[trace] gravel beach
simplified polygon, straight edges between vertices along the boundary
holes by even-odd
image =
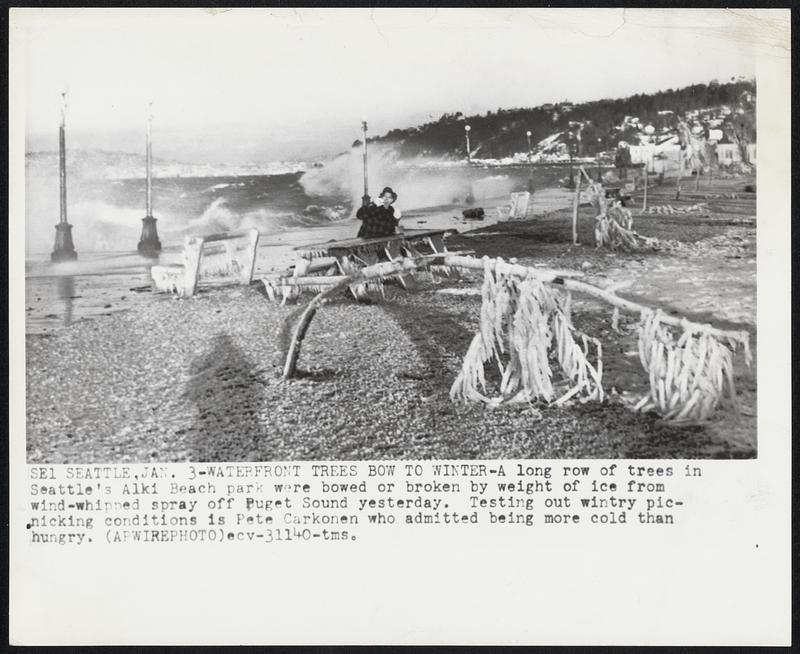
[[[616,393],[644,391],[647,381],[635,355],[634,319],[622,316],[620,334],[611,329],[611,309],[587,300],[575,303],[575,325],[602,339],[604,347],[604,384],[610,399],[601,404],[490,409],[453,403],[447,395],[478,322],[480,280],[473,274],[422,284],[420,291],[408,292],[388,282],[384,297],[362,305],[343,295],[318,311],[301,349],[299,378],[282,382],[280,375],[291,329],[311,294],[286,307],[269,301],[259,284],[205,291],[185,301],[155,294],[130,310],[81,321],[52,333],[27,335],[27,443],[29,463],[73,463],[359,459],[593,458],[743,458],[756,456],[756,367],[746,370],[738,357],[737,378],[743,413],[719,411],[718,419],[708,427],[676,428],[663,425],[655,416],[633,414],[615,399]],[[755,351],[755,195],[732,199],[709,197],[740,190],[750,179],[717,180],[701,201],[688,193],[676,202],[673,187],[650,191],[649,204],[690,205],[699,201],[708,203],[708,214],[652,215],[634,211],[635,227],[642,234],[673,242],[675,246],[652,252],[616,253],[593,249],[591,208],[581,208],[579,246],[571,246],[571,210],[558,210],[525,222],[501,223],[450,238],[449,249],[474,249],[477,255],[516,257],[520,263],[583,270],[588,280],[601,285],[631,279],[636,284],[620,294],[707,323],[750,331]]]

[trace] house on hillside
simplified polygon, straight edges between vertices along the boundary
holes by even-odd
[[[718,164],[722,166],[729,166],[741,162],[741,153],[737,144],[728,142],[717,143],[716,150]]]
[[[641,144],[637,145],[630,145],[629,148],[631,159],[631,163],[634,165],[639,165],[643,164],[647,167],[648,171],[652,171],[657,150],[657,146],[654,144]]]
[[[659,137],[656,143],[645,143],[638,145],[631,145],[629,148],[632,164],[644,165],[650,173],[660,174],[678,169],[681,152],[680,144],[677,135],[672,134],[665,137]]]

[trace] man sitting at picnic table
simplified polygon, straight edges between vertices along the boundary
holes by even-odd
[[[381,204],[377,205],[372,201],[358,209],[356,217],[363,222],[358,232],[358,238],[376,238],[395,235],[401,213],[395,210],[392,205],[396,200],[398,196],[390,187],[385,187],[379,197]]]

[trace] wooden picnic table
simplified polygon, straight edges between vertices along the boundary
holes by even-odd
[[[348,275],[365,266],[376,263],[383,258],[391,260],[404,256],[417,256],[446,252],[445,238],[458,230],[452,229],[436,229],[434,230],[407,230],[390,236],[371,238],[355,238],[298,246],[294,248],[299,257],[294,267],[290,285],[315,287],[324,281],[326,285],[344,275]],[[398,274],[397,278],[404,287],[410,288],[415,286],[413,274],[403,275]],[[272,276],[271,278],[264,278],[265,282],[286,285],[290,281],[283,275]],[[358,298],[360,293],[352,291]]]
[[[450,233],[455,233],[455,229],[438,229],[436,230],[406,230],[402,233],[389,236],[372,238],[354,238],[300,246],[294,248],[298,253],[300,257],[309,260],[322,257],[333,257],[339,260],[357,257],[369,264],[380,255],[385,254],[391,259],[401,256],[403,249],[412,254],[418,254],[421,247],[427,247],[434,253],[446,251],[444,240]]]

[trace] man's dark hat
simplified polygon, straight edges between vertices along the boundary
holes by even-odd
[[[397,195],[393,190],[392,188],[387,186],[381,192],[379,196],[380,197],[381,197],[387,193],[391,195],[393,199],[392,202],[396,201],[398,196]]]

